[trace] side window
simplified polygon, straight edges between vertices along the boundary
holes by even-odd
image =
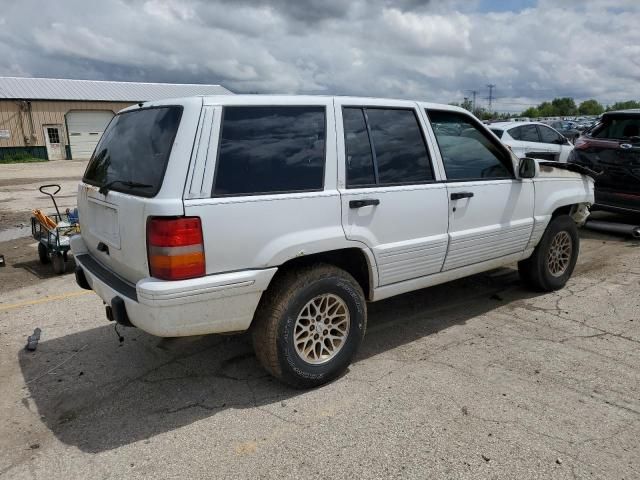
[[[325,108],[318,106],[235,106],[224,108],[221,136],[213,190],[213,196],[258,194],[322,190],[324,180],[325,150]]]
[[[343,119],[346,153],[346,174],[347,186],[352,187],[356,187],[376,184],[373,157],[363,109],[358,108],[343,108]]]
[[[493,140],[467,115],[455,112],[432,110],[428,110],[427,113],[433,126],[443,160],[446,174],[448,180],[465,180],[513,178],[511,160],[500,146]]]
[[[516,140],[521,140],[521,127],[517,127],[510,129],[508,132],[511,137]]]
[[[375,153],[380,185],[390,185],[408,183],[419,183],[434,180],[426,147],[417,118],[413,110],[367,108],[365,112],[370,129]]]
[[[559,134],[552,129],[546,126],[538,125],[538,128],[542,144],[543,143],[548,143],[559,144],[563,138]]]
[[[429,182],[434,178],[425,142],[415,112],[410,109],[344,107],[343,118],[345,141],[347,187],[351,188],[364,186],[383,185],[396,185]]]
[[[519,141],[534,142],[540,143],[540,139],[535,125],[524,125],[517,128],[520,130],[519,135],[520,136]]]

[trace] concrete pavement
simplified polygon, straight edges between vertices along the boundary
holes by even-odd
[[[216,336],[161,340],[134,329],[122,329],[124,343],[120,343],[112,325],[105,320],[101,300],[76,288],[71,275],[38,279],[23,287],[0,286],[0,478],[407,478],[517,479],[640,478],[640,242],[583,231],[582,250],[576,272],[566,289],[550,294],[534,294],[521,287],[514,269],[503,269],[370,305],[369,329],[358,358],[345,375],[333,383],[311,391],[290,390],[270,378],[258,366],[246,336]],[[26,338],[36,326],[42,328],[42,339],[36,352],[23,351]]]

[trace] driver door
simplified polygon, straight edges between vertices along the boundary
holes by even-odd
[[[462,112],[427,110],[437,140],[445,171],[449,206],[449,245],[443,269],[445,271],[521,253],[525,250],[531,234],[534,222],[534,191],[532,179],[515,179],[512,158],[508,151],[488,133],[484,127],[474,118]]]

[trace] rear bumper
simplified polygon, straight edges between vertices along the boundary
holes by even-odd
[[[72,237],[71,243],[76,263],[82,271],[75,278],[86,279],[86,284],[99,295],[108,306],[124,304],[124,316],[135,326],[156,336],[171,337],[243,331],[249,328],[262,293],[268,286],[277,269],[251,270],[215,275],[180,281],[164,281],[151,278],[142,279],[134,285],[125,281],[98,263],[86,250],[81,235]]]

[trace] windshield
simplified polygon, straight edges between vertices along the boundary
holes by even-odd
[[[602,122],[595,127],[591,133],[592,137],[599,138],[606,138],[622,140],[640,136],[640,114],[636,116],[626,115],[608,115],[602,118]]]
[[[101,186],[113,182],[112,190],[148,197],[155,196],[160,188],[182,112],[182,107],[169,106],[128,111],[117,115],[112,120],[97,146],[89,162],[83,181],[92,185]]]

